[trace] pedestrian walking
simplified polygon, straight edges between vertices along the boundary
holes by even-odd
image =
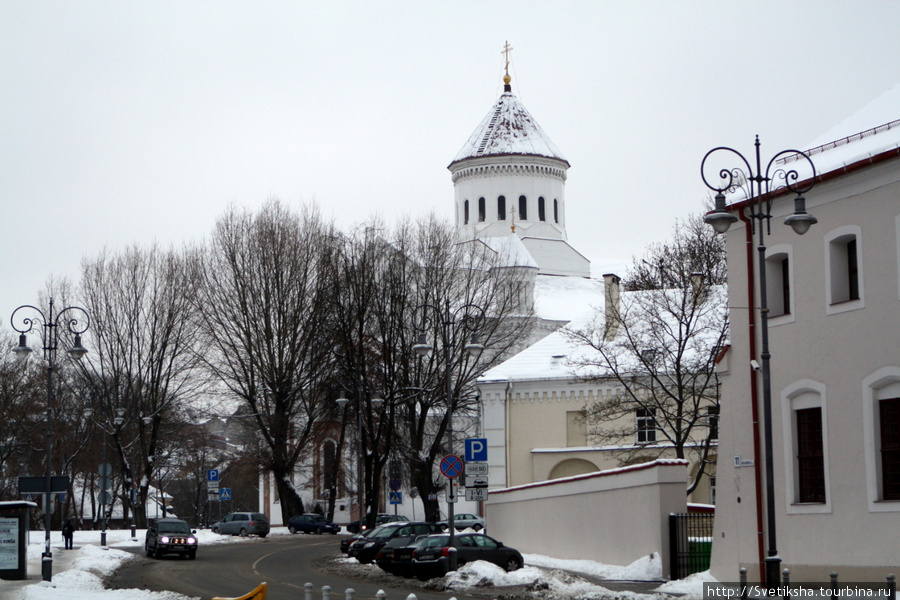
[[[62,534],[64,539],[65,545],[65,549],[73,549],[73,543],[74,527],[71,519],[67,519],[62,529]]]

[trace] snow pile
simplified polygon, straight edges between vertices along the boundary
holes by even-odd
[[[658,553],[654,553],[641,558],[626,566],[607,565],[588,560],[556,559],[541,555],[529,554],[524,556],[526,563],[536,566],[553,569],[562,569],[592,577],[617,580],[640,581],[659,581],[663,579],[662,561]]]

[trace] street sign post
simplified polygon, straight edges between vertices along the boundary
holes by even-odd
[[[390,504],[395,505],[402,503],[402,492],[396,491],[391,491],[389,494],[389,500]]]
[[[440,470],[444,476],[453,479],[459,476],[464,469],[462,460],[459,456],[450,454],[443,457],[440,464]]]
[[[231,488],[221,488],[219,491],[219,497],[220,501],[231,501]]]
[[[488,481],[488,477],[484,476],[466,476],[466,487],[471,488],[485,488],[489,485]]]

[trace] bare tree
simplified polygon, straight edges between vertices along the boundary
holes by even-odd
[[[613,378],[618,384],[620,392],[614,397],[591,404],[584,410],[590,437],[597,445],[618,445],[621,463],[649,460],[673,451],[677,458],[693,458],[700,466],[688,487],[688,495],[694,490],[706,472],[710,450],[717,428],[719,393],[715,362],[727,339],[729,327],[725,286],[726,268],[724,241],[696,216],[676,225],[672,240],[649,247],[645,257],[635,259],[624,285],[626,290],[617,306],[612,301],[606,319],[600,316],[587,327],[569,330],[573,339],[594,351],[575,363],[580,372],[594,373],[589,379]]]
[[[197,253],[194,267],[193,306],[210,373],[227,388],[230,394],[242,402],[259,435],[259,465],[275,479],[284,519],[304,511],[303,501],[293,482],[294,469],[305,455],[322,407],[333,355],[326,336],[329,301],[329,251],[334,235],[313,207],[304,207],[298,215],[276,200],[270,200],[256,213],[231,208],[218,220],[208,249]]]
[[[181,425],[185,405],[202,391],[203,381],[196,350],[196,337],[190,323],[191,307],[187,297],[190,287],[183,254],[173,250],[165,251],[154,245],[148,249],[133,246],[117,254],[105,252],[83,261],[82,286],[83,303],[92,319],[90,334],[93,348],[83,367],[86,382],[104,382],[95,392],[105,394],[101,405],[106,411],[121,410],[122,414],[113,432],[113,449],[124,480],[123,505],[130,506],[139,525],[146,524],[145,509],[149,487],[159,476],[159,463],[165,463],[169,440]],[[118,413],[97,415],[113,424]]]

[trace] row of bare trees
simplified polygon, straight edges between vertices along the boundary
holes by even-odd
[[[74,293],[65,282],[51,282],[40,299],[78,303],[92,318],[83,342],[91,351],[82,362],[57,368],[53,470],[83,484],[81,498],[69,497],[69,509],[84,515],[84,502],[96,504],[97,466],[104,448],[117,476],[112,491],[141,526],[146,522],[145,507],[153,489],[179,490],[181,506],[190,506],[197,520],[203,519],[206,469],[249,460],[274,480],[285,518],[308,509],[303,502],[313,494],[298,485],[319,478],[346,492],[359,493],[346,458],[362,448],[362,482],[368,515],[375,518],[387,461],[398,460],[425,502],[427,518],[438,519],[436,461],[445,450],[452,417],[465,424],[475,408],[474,378],[508,354],[528,333],[530,314],[518,297],[517,272],[504,268],[504,259],[478,242],[459,244],[452,227],[432,217],[388,226],[377,219],[344,233],[322,217],[315,206],[291,207],[272,199],[257,210],[231,208],[221,216],[207,242],[180,249],[135,246],[84,259],[81,279]],[[0,424],[0,495],[14,499],[16,475],[43,474],[41,435],[46,402],[39,362],[19,363],[0,357],[0,408],[21,419]],[[240,414],[241,433],[230,440],[212,439],[206,419]],[[486,350],[477,358],[463,350],[474,326]],[[424,358],[411,349],[423,332],[439,350]],[[315,459],[327,439],[338,458],[325,463]],[[478,305],[478,321],[465,321],[455,308]],[[353,399],[342,406],[336,401],[342,392]]]

